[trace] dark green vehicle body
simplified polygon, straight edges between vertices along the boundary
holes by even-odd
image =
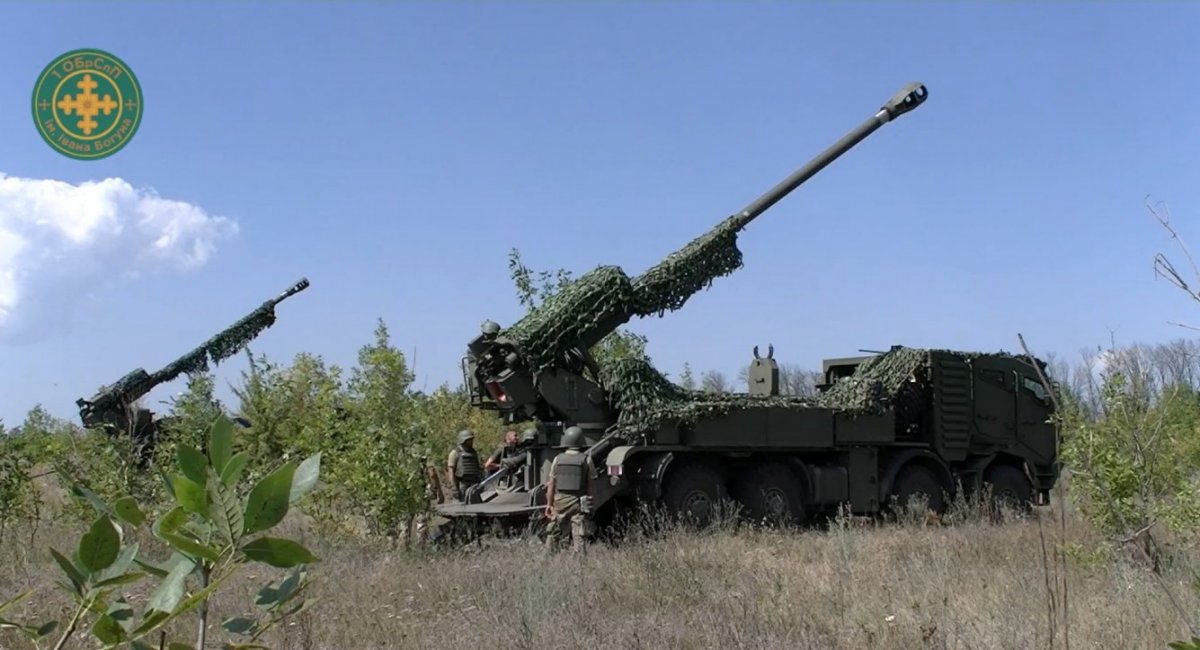
[[[951,492],[960,486],[977,489],[989,471],[1001,466],[1013,467],[1028,475],[1029,490],[1036,503],[1044,505],[1058,478],[1058,429],[1050,422],[1055,406],[1042,381],[1048,371],[1042,360],[1033,360],[1009,354],[968,355],[942,350],[927,350],[925,367],[929,369],[927,384],[918,394],[917,409],[907,416],[911,426],[898,427],[895,413],[860,418],[859,427],[848,427],[836,420],[833,441],[837,444],[876,444],[885,446],[881,488],[887,495],[898,472],[911,460],[924,459],[924,465],[938,476],[940,482]],[[869,357],[826,360],[823,366],[826,386],[850,373]]]
[[[628,279],[612,267],[602,267],[535,314],[505,330],[488,320],[469,346],[462,370],[475,408],[497,410],[507,423],[531,422],[537,427],[537,441],[526,449],[523,470],[513,475],[503,469],[466,494],[465,500],[437,506],[444,517],[524,524],[541,518],[550,463],[563,449],[557,444],[567,426],[582,427],[596,472],[589,480],[590,507],[601,522],[621,507],[650,503],[705,518],[717,502],[731,496],[753,517],[799,521],[844,507],[857,514],[880,513],[892,499],[923,493],[936,500],[961,488],[974,491],[986,482],[1019,499],[1044,504],[1058,476],[1056,430],[1049,420],[1054,406],[1042,389],[1043,363],[1016,355],[896,348],[878,355],[826,360],[820,396],[807,400],[779,396],[779,371],[772,352],[762,359],[756,347],[744,395],[714,395],[683,391],[648,367],[625,366],[626,375],[599,366],[587,351],[630,318],[675,308],[720,271],[701,278],[718,254],[732,255],[732,234],[879,127],[924,102],[925,88],[915,83],[898,93],[874,116],[747,207],[639,277]],[[633,399],[655,394],[665,395],[666,411],[655,401]]]
[[[844,506],[855,515],[881,513],[893,498],[904,501],[916,491],[932,496],[979,490],[985,483],[1043,506],[1058,477],[1057,430],[1049,420],[1054,410],[1037,371],[1022,357],[1003,354],[971,356],[944,350],[923,350],[929,375],[902,418],[894,410],[876,414],[852,414],[820,406],[766,406],[740,409],[688,423],[670,422],[634,445],[604,435],[612,423],[575,420],[539,421],[539,442],[526,450],[528,472],[510,487],[495,489],[507,477],[499,474],[466,502],[441,505],[442,515],[509,519],[516,523],[542,512],[549,463],[562,449],[555,444],[566,425],[584,425],[597,474],[592,479],[593,508],[655,502],[674,512],[691,512],[699,517],[720,498],[731,497],[758,519],[784,517],[797,521]],[[750,395],[778,395],[778,371],[773,359],[757,360],[750,370]],[[586,397],[603,393],[578,377],[566,390],[563,402],[579,404],[581,412],[594,410]],[[826,360],[825,382],[831,382],[867,358]],[[495,409],[495,401],[476,395],[476,406]],[[767,374],[764,382],[754,383],[759,373]]]

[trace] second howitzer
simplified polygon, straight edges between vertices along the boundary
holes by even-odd
[[[267,301],[232,325],[222,330],[199,346],[153,373],[148,373],[142,367],[130,372],[116,382],[103,388],[89,400],[81,399],[76,401],[83,426],[90,428],[98,427],[113,435],[129,434],[137,447],[145,453],[153,446],[158,429],[158,423],[154,421],[152,411],[136,406],[136,402],[160,384],[172,381],[180,375],[206,371],[241,350],[264,330],[273,325],[276,319],[275,309],[282,301],[308,288],[309,281],[303,278],[281,294]]]

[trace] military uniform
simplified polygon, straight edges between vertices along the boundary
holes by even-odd
[[[425,478],[425,496],[430,504],[439,504],[445,502],[438,473],[434,465],[428,463],[427,458],[423,457],[419,459]],[[422,544],[428,542],[431,514],[424,512],[416,517],[415,525],[418,542]]]
[[[519,440],[513,445],[507,448],[505,453],[498,459],[498,468],[508,472],[504,479],[505,484],[509,487],[517,487],[526,485],[526,480],[528,452],[527,448],[536,441],[537,431],[531,428],[524,431]]]
[[[470,430],[464,430],[458,434],[458,446],[452,450],[448,458],[447,469],[449,476],[450,486],[457,499],[461,501],[467,489],[483,480],[483,470],[478,453],[472,446],[474,435]]]
[[[547,514],[552,519],[547,529],[546,544],[548,550],[555,550],[566,535],[566,528],[569,523],[573,551],[582,551],[591,532],[591,520],[589,514],[584,512],[582,500],[588,498],[588,486],[593,467],[582,449],[583,438],[581,429],[569,426],[563,438],[563,443],[569,448],[552,461],[549,476],[552,503],[547,506]]]
[[[484,468],[486,473],[490,473],[499,470],[504,459],[512,455],[517,453],[518,445],[518,438],[516,433],[512,431],[508,431],[505,435],[505,441],[495,449],[491,455],[485,461]]]

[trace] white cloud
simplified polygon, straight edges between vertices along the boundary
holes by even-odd
[[[0,173],[0,340],[12,341],[43,336],[66,325],[75,304],[94,289],[113,285],[117,279],[130,279],[146,271],[196,269],[207,262],[220,240],[236,236],[239,226],[227,218],[209,215],[201,208],[186,202],[164,199],[149,191],[137,189],[118,177],[75,185],[58,180],[11,177]]]

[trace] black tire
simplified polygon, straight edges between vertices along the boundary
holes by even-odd
[[[771,526],[793,526],[806,524],[807,516],[804,503],[807,492],[800,471],[781,463],[768,463],[749,467],[741,474],[733,487],[733,498],[746,509],[746,515],[753,523]]]
[[[890,491],[889,497],[895,499],[893,507],[902,510],[906,507],[914,496],[923,495],[928,499],[928,509],[939,515],[944,514],[946,510],[945,488],[932,470],[922,465],[916,464],[909,464],[903,468],[897,476]]]
[[[724,477],[715,468],[703,463],[686,461],[669,471],[662,494],[662,501],[672,519],[699,526],[707,526],[715,520],[727,495]]]
[[[1001,513],[1001,506],[1005,506],[1024,514],[1032,510],[1033,500],[1033,486],[1022,470],[1012,465],[996,465],[991,467],[985,472],[984,481],[984,489],[990,489],[991,504],[994,512],[998,517]]]

